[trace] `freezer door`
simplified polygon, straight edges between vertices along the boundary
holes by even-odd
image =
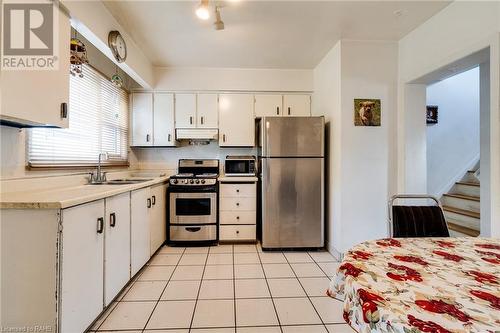
[[[260,129],[262,133],[262,156],[267,157],[323,157],[324,153],[324,117],[264,117],[260,125]]]
[[[324,247],[324,163],[323,158],[262,158],[262,248],[269,248]]]

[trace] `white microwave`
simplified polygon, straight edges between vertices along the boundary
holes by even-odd
[[[256,160],[255,156],[226,156],[224,167],[224,172],[225,176],[256,176],[257,172],[256,165]]]

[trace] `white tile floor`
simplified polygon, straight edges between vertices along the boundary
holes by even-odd
[[[171,333],[223,333],[228,332],[257,333],[350,333],[354,332],[342,319],[343,302],[326,296],[325,292],[339,263],[327,252],[262,252],[259,245],[238,244],[213,247],[163,247],[150,261],[147,265],[93,326],[92,331]]]

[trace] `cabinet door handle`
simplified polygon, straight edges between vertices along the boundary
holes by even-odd
[[[201,123],[203,126],[204,122],[204,118],[202,115],[201,117],[200,121],[201,119]]]
[[[238,189],[236,189],[236,192],[239,193],[241,191]]]
[[[185,230],[189,232],[197,232],[201,230],[201,227],[186,227]]]
[[[192,126],[193,122],[193,118],[194,117],[190,116],[190,123]]]
[[[149,142],[150,140],[150,136],[148,133],[146,136],[146,142]]]
[[[240,205],[238,201],[236,204],[236,206],[239,206]]]
[[[239,230],[236,230],[236,234],[239,234]]]
[[[114,212],[110,214],[110,225],[111,227],[115,227],[116,223],[116,215]]]
[[[238,216],[236,216],[236,219],[239,220],[241,218]]]
[[[279,115],[279,105],[277,108],[276,114]]]
[[[223,142],[227,141],[226,140],[226,136],[227,135],[223,134]]]
[[[148,198],[147,201],[147,208],[151,208],[151,203],[152,203],[150,198]]]
[[[152,205],[155,205],[156,201],[156,198],[154,194],[152,197]]]
[[[171,134],[168,134],[168,142],[171,142]]]
[[[288,107],[288,115],[292,114],[291,113],[291,109],[292,108]]]
[[[99,234],[103,233],[104,225],[104,219],[105,218],[101,217],[97,219],[97,233],[99,233]]]
[[[65,102],[61,103],[60,108],[60,113],[61,119],[66,119],[68,116],[68,111],[67,104],[68,103]]]

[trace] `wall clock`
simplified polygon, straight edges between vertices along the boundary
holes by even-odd
[[[110,32],[108,36],[108,44],[116,60],[120,63],[125,61],[127,56],[127,50],[125,41],[123,37],[120,33],[119,31],[110,31]]]

